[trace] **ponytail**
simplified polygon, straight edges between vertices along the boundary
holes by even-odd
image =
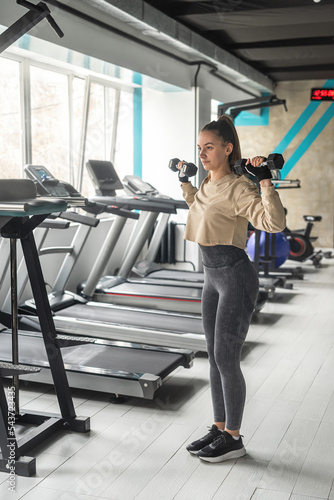
[[[241,151],[239,139],[234,125],[232,119],[226,114],[219,117],[217,121],[213,121],[209,123],[202,128],[202,131],[211,131],[216,133],[218,137],[222,140],[223,144],[231,143],[233,145],[233,149],[229,156],[229,163],[231,168],[235,164],[236,160],[241,159]]]

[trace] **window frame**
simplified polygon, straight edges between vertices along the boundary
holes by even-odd
[[[116,91],[114,117],[110,152],[105,151],[105,154],[109,156],[110,161],[114,161],[117,133],[117,123],[119,116],[121,90],[127,92],[134,94],[134,90],[140,85],[119,81],[113,77],[104,77],[88,70],[84,68],[68,68],[61,64],[53,64],[39,60],[39,58],[26,57],[16,54],[7,54],[0,57],[19,62],[20,111],[21,121],[21,146],[22,164],[20,168],[21,177],[24,177],[24,165],[32,163],[31,106],[31,87],[30,70],[31,66],[61,74],[67,76],[68,88],[68,98],[69,104],[68,108],[69,118],[69,148],[68,159],[70,183],[74,184],[75,174],[75,169],[73,155],[73,128],[74,124],[73,109],[73,95],[72,82],[74,78],[80,78],[85,81],[84,105],[82,126],[80,136],[80,141],[79,162],[77,174],[77,189],[81,189],[83,178],[85,148],[87,137],[87,131],[89,104],[89,95],[92,82],[104,86],[104,93],[108,87]]]

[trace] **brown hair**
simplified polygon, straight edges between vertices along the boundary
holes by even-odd
[[[201,131],[211,131],[216,133],[218,137],[222,140],[223,144],[231,143],[233,145],[233,149],[229,157],[229,162],[230,166],[233,166],[237,160],[241,158],[241,152],[239,139],[235,127],[231,118],[227,115],[221,115],[217,121],[212,121],[203,127]]]

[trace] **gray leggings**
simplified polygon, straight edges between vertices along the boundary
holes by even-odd
[[[244,250],[230,245],[200,246],[205,275],[202,297],[202,310],[203,326],[206,338],[210,369],[210,377],[214,422],[226,422],[226,427],[230,430],[236,430],[240,428],[245,401],[246,390],[244,378],[240,368],[241,350],[246,337],[259,290],[258,276],[254,267]]]

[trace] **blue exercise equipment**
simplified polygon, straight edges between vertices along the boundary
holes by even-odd
[[[290,244],[287,237],[283,232],[278,232],[280,233],[275,233],[275,267],[277,268],[281,266],[288,258],[290,253]],[[247,252],[251,260],[254,261],[255,259],[255,231],[249,238],[247,244]],[[265,253],[265,237],[266,233],[263,231],[261,231],[260,240],[260,259],[264,257]],[[269,243],[271,247],[272,241],[272,234],[269,234]]]

